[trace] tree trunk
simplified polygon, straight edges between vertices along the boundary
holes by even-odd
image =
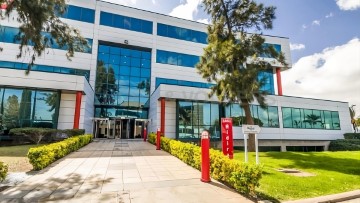
[[[250,125],[254,125],[254,121],[252,116],[251,114],[250,105],[248,101],[247,100],[243,100],[241,103],[242,108],[244,109],[246,120],[246,124]],[[255,134],[249,134],[248,145],[247,147],[249,152],[255,152]]]

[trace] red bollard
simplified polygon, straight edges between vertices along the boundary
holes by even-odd
[[[210,182],[210,158],[209,154],[210,138],[209,140],[210,135],[208,131],[203,131],[201,135],[201,181],[204,182]]]
[[[145,142],[146,142],[147,136],[147,131],[146,126],[143,131],[144,141]]]
[[[160,138],[161,140],[160,133],[160,128],[158,128],[157,131],[156,148],[156,150],[160,150],[160,140],[161,142]]]

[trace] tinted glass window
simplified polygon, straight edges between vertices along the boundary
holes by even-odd
[[[179,27],[158,23],[157,26],[157,34],[160,36],[162,36],[177,39],[189,41],[199,43],[207,44],[207,33]]]
[[[103,25],[117,28],[146,33],[148,34],[152,34],[152,29],[153,23],[150,21],[124,16],[120,15],[103,12],[101,12],[100,21],[100,25]]]

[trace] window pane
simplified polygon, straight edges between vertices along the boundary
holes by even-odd
[[[278,129],[279,125],[278,109],[278,107],[269,106],[268,108],[269,122],[269,127],[277,127]]]
[[[114,27],[119,28],[124,28],[124,17],[119,15],[114,15],[114,21],[113,23]]]
[[[113,25],[113,14],[105,12],[101,12],[100,17],[100,25],[111,26]]]
[[[329,111],[323,111],[324,117],[324,128],[327,129],[334,129],[332,123],[331,112]]]
[[[167,52],[159,50],[157,50],[157,63],[161,63],[166,64],[167,62]]]
[[[322,120],[321,111],[317,110],[313,110],[312,119],[311,117],[313,124],[313,128],[319,129],[323,128],[323,124]]]
[[[337,112],[331,112],[333,127],[335,130],[339,130],[341,129],[339,117],[339,113]]]
[[[153,32],[153,23],[148,21],[142,21],[142,32],[150,34],[154,33]]]
[[[85,22],[94,23],[95,11],[91,9],[83,8],[82,9],[82,13],[81,20]]]
[[[140,68],[135,67],[131,67],[131,74],[129,75],[133,76],[137,76],[140,77]]]
[[[291,108],[282,107],[283,123],[283,127],[286,128],[291,128],[293,127],[292,123]]]
[[[244,115],[243,110],[240,106],[239,104],[231,104],[231,117],[233,120],[233,125],[236,126],[243,126],[241,125],[245,122],[245,118]]]
[[[293,128],[303,128],[305,127],[303,123],[304,119],[302,113],[303,112],[302,109],[294,108],[292,110],[292,122]]]
[[[78,20],[78,22],[81,18],[80,19],[81,15],[81,8],[76,6],[73,6],[69,5],[68,8],[66,17],[69,19]]]
[[[192,103],[190,102],[179,102],[179,138],[182,139],[192,138],[193,136],[192,117]]]
[[[315,119],[313,115],[312,110],[306,109],[302,110],[304,111],[304,120],[305,128],[314,128],[314,124],[316,124],[316,121],[313,119]]]
[[[259,106],[258,107],[258,113],[259,125],[262,127],[269,127],[268,117],[268,113],[267,108],[264,109]]]

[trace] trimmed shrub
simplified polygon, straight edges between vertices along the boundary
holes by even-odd
[[[84,135],[85,133],[85,129],[67,129],[63,130],[58,130],[61,132],[65,134],[69,137],[77,136],[80,135]]]
[[[21,136],[27,137],[30,140],[35,144],[39,144],[44,137],[48,137],[52,136],[52,134],[56,133],[57,130],[56,129],[44,128],[14,128],[10,130],[10,135]]]
[[[1,183],[4,179],[5,180],[6,177],[8,172],[8,165],[0,161],[0,181]]]
[[[92,141],[92,135],[82,135],[80,136],[75,136],[56,143],[51,144],[38,147],[30,148],[28,153],[27,156],[35,171],[36,170],[40,170],[46,167],[52,163],[56,160],[61,158],[72,152],[77,150]]]
[[[231,187],[235,188],[239,192],[251,196],[256,197],[255,188],[259,186],[259,182],[262,176],[262,166],[257,165],[253,164],[243,163],[235,160],[231,160],[225,156],[219,150],[210,149],[210,169],[211,177],[222,182]],[[161,137],[161,148],[191,166],[199,170],[200,170],[201,166],[201,147],[196,145],[175,140],[170,139],[165,137]],[[149,136],[148,141],[153,144],[155,144],[156,136],[153,132]]]
[[[150,133],[148,136],[148,142],[155,145],[156,141],[156,134],[154,133]]]
[[[360,133],[345,133],[344,136],[345,139],[360,139]]]
[[[329,147],[329,151],[360,151],[360,140],[358,139],[347,139],[343,140],[337,140],[331,141]]]

